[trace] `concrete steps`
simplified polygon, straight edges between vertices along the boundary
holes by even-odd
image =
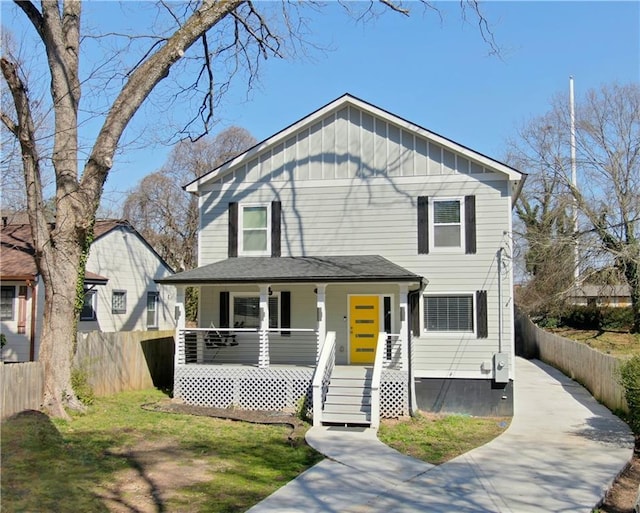
[[[322,420],[323,424],[354,425],[371,425],[371,387],[372,367],[360,366],[336,366],[331,377],[323,409]]]

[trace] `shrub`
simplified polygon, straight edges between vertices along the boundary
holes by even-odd
[[[630,330],[633,324],[633,312],[631,307],[612,307],[608,308],[602,309],[601,314],[602,319],[601,324],[602,329],[609,330]]]
[[[87,406],[93,404],[95,397],[93,390],[88,381],[88,376],[85,370],[77,368],[73,368],[71,372],[71,382],[73,390],[80,401]]]
[[[640,435],[640,355],[636,355],[622,364],[620,368],[620,382],[625,390],[625,396],[629,409],[629,424],[635,435]]]
[[[600,309],[596,306],[581,306],[577,305],[572,307],[567,311],[564,320],[564,325],[577,329],[590,330],[596,330],[601,328],[602,317]]]

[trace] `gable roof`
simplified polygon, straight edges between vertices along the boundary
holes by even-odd
[[[34,256],[35,252],[30,224],[9,224],[0,230],[1,255],[0,260],[0,280],[34,280],[38,274]],[[106,219],[104,220],[96,220],[94,227],[94,242],[116,229],[123,228],[137,236],[173,274],[173,270],[148,243],[132,226],[127,220]],[[95,284],[105,284],[109,279],[87,270],[85,276],[86,283]]]
[[[270,148],[283,142],[293,134],[316,123],[321,119],[331,113],[350,105],[367,112],[399,127],[405,129],[478,162],[495,171],[506,175],[509,180],[522,181],[526,174],[492,158],[477,152],[463,145],[429,130],[347,93],[343,95],[252,147],[239,155],[208,172],[183,187],[186,191],[194,193],[198,191],[199,187],[211,180],[218,179],[230,172],[236,165],[253,158]]]
[[[358,256],[300,257],[245,257],[231,258],[161,279],[155,280],[160,283],[180,284],[199,283],[248,283],[335,282],[421,282],[423,278],[377,255]]]

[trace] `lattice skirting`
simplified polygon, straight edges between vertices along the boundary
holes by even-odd
[[[312,383],[314,368],[281,368],[229,367],[198,365],[178,365],[175,370],[174,397],[188,404],[221,408],[235,407],[251,410],[269,410],[278,411],[299,409],[304,397],[306,414],[312,416]],[[381,396],[381,416],[386,419],[408,414],[408,399],[407,372],[386,370],[382,370]]]

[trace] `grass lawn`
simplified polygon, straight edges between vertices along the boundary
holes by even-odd
[[[160,391],[149,390],[98,398],[85,414],[75,415],[71,422],[50,419],[40,412],[26,412],[2,423],[2,512],[152,512],[192,513],[244,511],[320,460],[322,456],[303,443],[291,443],[288,439],[290,427],[253,424],[212,418],[144,410],[141,405],[167,399]],[[379,433],[382,440],[400,451],[432,463],[441,463],[490,440],[505,430],[509,419],[481,419],[463,416],[423,416],[416,419],[384,421]]]
[[[423,414],[412,418],[397,420],[382,420],[378,435],[380,440],[400,452],[433,464],[441,464],[476,447],[483,445],[504,432],[510,423],[511,418],[484,418],[461,415],[445,415]]]
[[[563,337],[581,342],[604,353],[622,357],[633,356],[640,353],[640,334],[633,334],[623,331],[601,330],[580,330],[567,327],[560,327],[558,328],[547,328],[547,330]]]

